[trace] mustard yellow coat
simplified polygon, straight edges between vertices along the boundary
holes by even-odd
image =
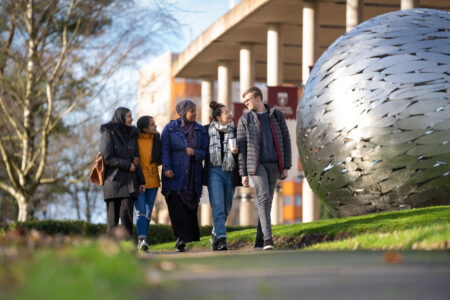
[[[141,133],[138,139],[139,152],[140,158],[140,165],[145,178],[146,184],[146,189],[156,188],[160,187],[160,179],[158,169],[158,164],[151,161],[151,155],[153,147],[153,143],[154,135],[143,134]]]

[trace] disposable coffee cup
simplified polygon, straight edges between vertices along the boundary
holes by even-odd
[[[229,140],[228,138],[229,148],[231,152],[236,145],[236,139],[234,138],[230,138]]]

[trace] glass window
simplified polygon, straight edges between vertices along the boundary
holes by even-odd
[[[295,206],[301,206],[302,204],[302,199],[300,195],[295,195]]]
[[[302,219],[300,218],[296,218],[295,221],[295,223],[301,223],[302,221]]]
[[[285,196],[284,201],[284,205],[288,206],[291,205],[291,197],[289,196]]]

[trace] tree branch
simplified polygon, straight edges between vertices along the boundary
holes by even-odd
[[[1,189],[7,192],[13,196],[14,198],[16,194],[16,192],[15,188],[12,187],[5,182],[0,180],[0,189]]]
[[[15,30],[15,17],[13,13],[11,16],[10,14],[10,27],[8,33],[8,38],[5,45],[4,46],[4,50],[5,52],[9,52],[10,48],[14,38]],[[0,73],[3,74],[5,66],[6,66],[7,57],[5,54],[5,58],[1,61],[0,68]]]
[[[9,112],[5,105],[5,102],[2,96],[0,96],[0,107],[4,115],[9,123],[11,124],[15,131],[18,137],[22,139],[23,138],[23,134],[18,126],[18,125],[14,119]]]
[[[8,177],[13,186],[14,189],[18,189],[20,185],[17,179],[14,175],[12,168],[11,162],[7,153],[1,140],[0,141],[0,152],[5,165]]]
[[[51,83],[54,79],[65,59],[65,55],[67,50],[68,41],[67,43],[67,21],[64,25],[63,29],[62,40],[62,47],[58,61],[48,81]],[[70,4],[69,9],[67,15],[67,20],[69,20],[73,10],[75,2],[76,1],[72,0]],[[76,26],[75,31],[72,35],[71,40],[75,37],[79,27],[80,21],[80,17],[77,21],[77,25]]]

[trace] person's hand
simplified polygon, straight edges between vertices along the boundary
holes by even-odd
[[[186,147],[186,151],[189,156],[194,156],[195,154],[195,152],[193,148],[188,147],[187,149]]]
[[[249,187],[249,180],[248,176],[242,176],[242,183],[243,187]]]
[[[288,176],[288,171],[287,169],[283,169],[280,175],[280,179],[283,180],[287,178]]]
[[[239,151],[238,146],[236,146],[230,151],[234,154],[237,154]]]
[[[168,178],[173,178],[174,176],[173,172],[171,171],[173,170],[167,170],[164,172],[164,176]]]
[[[136,165],[140,164],[139,163],[139,157],[134,157],[134,162],[132,162]]]
[[[136,168],[134,164],[131,164],[129,171],[133,172],[137,169]]]
[[[139,191],[140,193],[144,193],[146,189],[145,185],[140,185],[139,187]]]

